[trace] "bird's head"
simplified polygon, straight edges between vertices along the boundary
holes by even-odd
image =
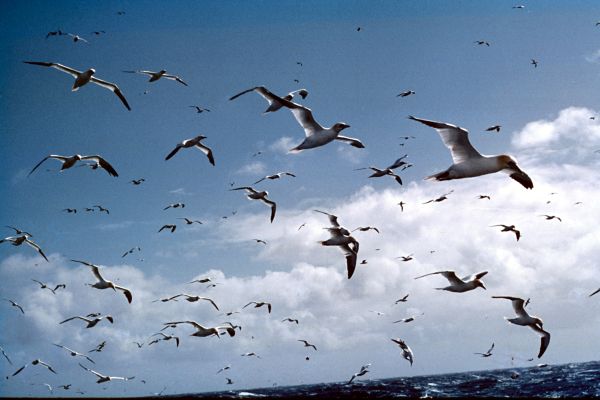
[[[351,126],[347,124],[342,122],[338,122],[340,123],[336,123],[332,128],[334,130],[339,133],[340,132],[345,129],[350,127]]]
[[[200,135],[198,136],[197,137],[198,140],[203,140],[207,138],[207,137],[203,135]]]
[[[477,278],[474,282],[476,287],[480,287],[484,289],[484,290],[488,290],[487,289],[482,281],[478,279]]]
[[[113,282],[109,282],[109,287],[110,287],[116,292],[115,284]]]
[[[509,155],[498,155],[497,159],[499,163],[502,168],[511,169],[511,170],[520,171],[519,167],[517,166],[517,162],[515,158]]]
[[[159,71],[159,74],[163,75],[164,74],[167,72],[166,70],[162,69]]]
[[[94,75],[96,72],[97,71],[93,68],[90,68],[88,71],[88,72],[90,75]]]

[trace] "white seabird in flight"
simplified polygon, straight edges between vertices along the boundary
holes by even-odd
[[[370,363],[362,366],[361,365],[360,371],[356,373],[354,373],[350,379],[347,384],[351,384],[355,378],[362,376],[369,372],[368,368],[372,365]]]
[[[19,246],[25,243],[36,250],[48,263],[49,261],[45,255],[40,247],[36,243],[29,239],[29,235],[24,235],[11,237],[7,237],[0,240],[0,243],[6,242],[10,242],[14,246]]]
[[[279,100],[279,96],[276,96],[265,87],[263,86],[258,86],[243,91],[233,96],[229,99],[230,101],[236,99],[242,95],[250,92],[255,91],[265,99],[269,104],[268,108],[262,113],[265,114],[270,112],[274,112],[280,109],[284,106]],[[291,92],[284,96],[283,99],[289,101],[293,100],[295,94],[298,93],[304,100],[308,95],[308,91],[305,89],[300,89]]]
[[[70,355],[74,357],[77,356],[85,357],[90,362],[95,364],[95,363],[91,358],[86,355],[82,353],[80,353],[65,346],[58,344],[53,344],[56,346],[63,349],[67,350],[70,354]]]
[[[43,159],[29,172],[28,176],[32,174],[37,168],[49,158],[58,160],[62,163],[61,172],[72,167],[79,161],[92,160],[98,163],[99,166],[105,170],[106,170],[109,175],[114,177],[118,177],[118,174],[111,164],[106,161],[105,159],[98,155],[87,155],[83,156],[78,154],[72,156],[52,155],[52,154],[47,156]]]
[[[149,82],[153,82],[158,80],[161,78],[169,79],[170,80],[174,80],[186,86],[188,86],[179,76],[168,74],[166,70],[161,70],[156,72],[143,70],[137,70],[133,71],[131,70],[123,71],[123,72],[130,73],[134,73],[146,75],[150,76]]]
[[[398,338],[399,339],[391,339],[394,343],[398,344],[402,351],[402,355],[408,362],[409,360],[411,367],[413,363],[413,357],[414,359],[413,353],[409,346],[402,340]]]
[[[187,139],[178,144],[166,157],[165,160],[168,160],[174,156],[179,150],[183,148],[187,148],[196,147],[206,155],[210,163],[214,166],[215,162],[212,151],[210,148],[201,143],[202,140],[208,138],[204,135],[200,135],[194,138]]]
[[[527,189],[533,189],[533,183],[530,177],[518,167],[516,159],[509,155],[505,155],[485,156],[481,154],[473,147],[468,138],[468,131],[455,125],[422,119],[409,116],[409,119],[415,120],[433,128],[437,131],[445,145],[449,148],[453,159],[453,163],[449,168],[444,171],[437,173],[426,178],[440,181],[473,177],[502,171],[509,174],[510,177],[518,182]]]
[[[61,64],[49,62],[24,61],[24,63],[54,68],[58,70],[72,75],[75,79],[72,91],[77,91],[80,87],[86,85],[89,81],[112,91],[118,96],[127,109],[131,111],[131,109],[124,96],[116,84],[99,79],[93,76],[96,72],[95,69],[91,68],[83,72],[74,69]]]
[[[105,318],[112,324],[114,321],[113,317],[109,315],[104,315],[106,316],[98,316],[93,319],[85,318],[87,317],[77,316],[71,317],[59,323],[60,324],[62,324],[75,319],[80,319],[86,322],[87,322],[87,324],[86,328],[91,328],[95,326],[98,323]]]
[[[288,172],[279,172],[277,173],[272,175],[268,175],[262,178],[255,182],[253,183],[256,184],[257,184],[265,180],[266,179],[273,180],[281,178],[283,176],[288,176],[295,177],[297,176],[292,173]]]
[[[57,374],[55,370],[48,364],[39,359],[36,359],[31,362],[32,365],[41,365],[47,368],[47,369],[55,374]],[[21,372],[26,368],[27,368],[28,364],[26,364],[14,372],[11,376],[15,376]]]
[[[92,373],[98,377],[99,378],[96,383],[100,384],[101,383],[107,382],[113,380],[125,380],[125,381],[134,379],[136,377],[117,377],[104,375],[86,367],[79,363],[80,366],[84,369]]]
[[[117,290],[122,291],[130,304],[132,301],[132,294],[130,290],[124,287],[115,284],[111,281],[105,280],[101,275],[99,271],[99,267],[86,261],[72,260],[71,261],[83,264],[90,267],[92,271],[98,282],[88,285],[97,289],[106,289],[111,288],[116,291]]]
[[[543,329],[543,321],[538,317],[534,316],[530,316],[524,308],[525,300],[516,297],[506,296],[492,296],[492,298],[511,300],[513,308],[518,317],[514,318],[504,318],[510,323],[524,326],[528,326],[541,336],[540,348],[538,358],[541,358],[549,345],[551,334]]]
[[[179,324],[190,324],[196,328],[196,332],[192,333],[190,336],[202,337],[206,337],[214,335],[220,338],[219,330],[222,329],[226,330],[231,337],[235,336],[235,329],[230,326],[219,326],[206,328],[194,321],[188,321],[182,321],[170,322],[164,323],[165,326],[169,326],[173,327]]]
[[[483,353],[475,352],[474,354],[480,355],[485,358],[490,357],[492,355],[492,351],[494,348],[495,344],[493,342],[491,346],[485,353]]]
[[[260,192],[256,190],[251,187],[239,187],[237,188],[230,189],[230,191],[245,190],[247,198],[251,200],[259,200],[271,207],[271,211],[270,222],[272,223],[274,219],[276,212],[276,203],[267,198],[268,195],[268,191],[260,191]]]
[[[443,290],[460,293],[476,289],[478,287],[482,287],[485,291],[486,287],[480,279],[488,273],[488,271],[479,272],[479,273],[467,276],[461,279],[456,275],[455,271],[448,270],[450,271],[441,271],[429,273],[415,278],[415,279],[419,279],[428,276],[436,274],[440,274],[446,278],[449,282],[450,286],[445,287],[441,288],[435,288],[438,290]]]
[[[321,126],[314,118],[312,114],[312,110],[299,104],[283,99],[274,95],[285,107],[289,108],[292,113],[305,132],[306,138],[302,143],[290,150],[293,153],[308,149],[319,147],[329,143],[335,140],[343,141],[354,147],[361,148],[365,147],[361,141],[355,138],[340,135],[341,131],[351,126],[343,122],[339,122],[328,128]]]

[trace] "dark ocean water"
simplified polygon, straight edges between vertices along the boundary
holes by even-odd
[[[178,396],[164,396],[163,398],[191,397],[201,399],[216,398],[220,399],[243,398],[259,398],[263,397],[276,398],[370,398],[411,397],[415,398],[438,397],[542,397],[550,398],[571,397],[600,397],[600,361],[583,363],[543,366],[537,367],[491,370],[486,371],[375,380],[357,378],[350,386],[344,382],[338,383],[319,384],[197,394],[189,394]]]

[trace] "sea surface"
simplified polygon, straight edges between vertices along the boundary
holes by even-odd
[[[534,367],[504,369],[402,378],[393,378],[377,380],[368,380],[368,374],[355,380],[351,385],[344,382],[233,391],[164,396],[161,398],[179,398],[183,397],[200,399],[263,398],[325,398],[329,399],[362,398],[396,398],[408,397],[417,398],[440,397],[536,397],[552,398],[573,397],[600,397],[600,361],[582,363],[544,366],[544,363]]]

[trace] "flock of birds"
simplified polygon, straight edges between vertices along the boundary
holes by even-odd
[[[425,178],[430,180],[439,181],[477,177],[498,172],[504,173],[527,189],[534,188],[533,180],[522,170],[513,156],[504,154],[488,156],[480,154],[470,143],[467,130],[452,124],[409,116],[409,119],[434,129],[450,152],[453,163],[445,170]],[[305,100],[309,94],[306,89],[293,90],[281,98],[264,86],[256,86],[234,95],[229,100],[234,100],[248,93],[256,93],[269,102],[265,114],[288,109],[306,134],[301,143],[290,149],[291,153],[313,149],[338,141],[360,149],[365,147],[360,139],[340,134],[351,126],[344,122],[338,122],[327,128],[316,121],[310,108],[293,101],[297,96]],[[351,231],[341,225],[336,215],[320,210],[313,210],[327,217],[330,225],[325,228],[331,237],[318,242],[323,246],[338,247],[345,257],[348,280],[352,278],[356,270],[360,245],[351,232],[379,231],[377,227],[359,227]],[[242,327],[231,322],[207,327],[193,320],[164,321],[162,330],[151,335],[146,346],[172,340],[177,348],[180,343],[180,337],[163,332],[167,329],[179,329],[180,325],[190,326],[195,330],[189,335],[200,338],[227,335],[233,338]],[[511,324],[528,327],[541,337],[537,358],[541,358],[549,346],[551,334],[543,328],[543,320],[526,312],[528,301],[518,297],[502,295],[491,298],[510,300],[516,317],[506,319]],[[23,61],[31,65],[53,68],[74,77],[73,92],[91,82],[112,91],[130,112],[131,107],[117,84],[97,78],[93,68],[82,71],[54,62]],[[62,173],[80,163],[93,169],[102,169],[112,177],[120,176],[112,164],[100,155],[76,155],[69,156],[50,154],[37,163],[30,171],[29,176],[49,159],[60,161]],[[461,278],[452,270],[430,272],[416,279],[440,274],[450,285],[435,289],[456,293],[462,293],[486,287],[482,280],[488,270]],[[108,289],[122,293],[129,304],[134,300],[134,291],[104,278],[100,266],[87,261],[70,260],[89,268],[96,280],[90,287],[101,290]],[[199,135],[180,142],[165,156],[168,161],[184,149],[196,149],[203,153],[211,165],[216,166],[212,149],[202,142],[208,137]],[[229,189],[233,191],[243,191],[247,199],[260,201],[270,208],[269,222],[274,223],[278,206],[266,190],[259,190],[247,185]],[[373,171],[369,178],[391,176],[399,185],[404,184],[396,171],[413,166],[405,161],[406,154],[384,168],[373,166],[362,168]],[[6,226],[16,233],[0,240],[18,246],[25,244],[37,251],[45,261],[49,261],[41,247],[32,240],[33,235],[16,227]],[[92,328],[104,321],[114,323],[113,316],[93,313],[86,315],[76,315],[56,323],[63,324],[73,321],[83,321],[85,328]],[[182,78],[165,71],[129,70],[124,72],[148,76],[151,83],[164,78],[188,86]],[[153,301],[168,302],[183,299],[189,302],[205,301],[218,311],[218,305],[212,298],[184,293],[179,293]],[[53,345],[64,350],[73,357],[78,357],[95,364],[89,353],[100,352],[107,342],[103,342],[86,354],[57,343]],[[414,359],[413,351],[402,338],[391,338],[392,342],[399,347],[401,354],[412,366]],[[97,383],[119,380],[127,381],[135,378],[104,375],[80,363],[81,368],[97,377]],[[14,371],[9,377],[19,376],[29,365],[43,367],[51,373],[58,374],[51,365],[38,358]],[[287,177],[297,177],[294,173],[285,171],[259,178],[253,185],[257,185],[265,180],[275,180]],[[265,301],[251,301],[241,308],[265,308],[269,315],[273,304]],[[83,37],[58,30],[49,32],[47,36],[69,36],[75,42],[88,42]],[[59,290],[66,290],[66,284],[56,284],[53,288],[46,283],[33,279],[44,290],[48,290],[55,294]],[[513,232],[518,242],[521,235],[515,225],[496,224],[504,232]],[[371,364],[366,364],[353,374],[348,383],[368,373]],[[109,209],[96,205],[85,210],[109,213]],[[176,232],[176,224],[166,224],[158,230]],[[317,346],[304,339],[297,339],[306,347],[317,351]],[[24,314],[26,310],[14,300],[4,299]],[[445,201],[451,191],[424,204]],[[280,322],[299,325],[298,318],[287,317]],[[494,343],[485,353],[474,353],[486,358],[493,355]],[[165,209],[186,207],[182,202],[166,205]],[[178,218],[188,225],[203,222],[187,218]],[[406,97],[416,94],[411,89],[400,93],[397,97]],[[211,278],[201,278],[188,283],[210,283]],[[560,217],[552,215],[542,215],[547,220],[562,221]],[[140,178],[129,181],[134,185],[141,185],[146,179]],[[211,111],[199,106],[190,106],[199,113]],[[121,256],[125,257],[142,248],[133,247]],[[493,125],[486,130],[500,132],[501,125]],[[399,257],[404,263],[413,259],[411,254]],[[406,323],[415,320],[414,316],[396,321]],[[241,356],[261,358],[258,354],[251,352]],[[489,46],[489,41],[479,40],[475,44]],[[0,348],[7,361],[13,364],[4,349]],[[408,302],[408,294],[395,302]],[[66,213],[76,213],[77,209],[65,208]],[[220,369],[217,374],[230,369],[227,365]],[[267,244],[263,239],[253,239],[258,243]],[[490,199],[489,195],[480,195],[479,199]],[[532,65],[537,68],[538,62],[532,58]],[[145,343],[134,342],[140,349]],[[600,288],[589,295],[590,297],[600,292]],[[67,391],[71,384],[60,386]],[[102,35],[105,31],[96,31],[94,35]],[[226,384],[234,384],[229,377]],[[402,211],[405,203],[399,202]],[[226,312],[228,316],[238,312]]]

